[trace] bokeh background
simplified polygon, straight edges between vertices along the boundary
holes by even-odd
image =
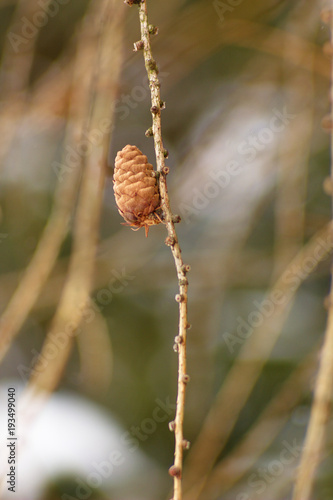
[[[330,199],[322,188],[329,171],[329,137],[322,128],[322,119],[329,111],[330,60],[323,49],[330,32],[320,19],[321,3],[302,0],[157,1],[148,3],[150,21],[159,27],[159,34],[152,38],[153,53],[160,71],[161,94],[167,105],[162,115],[164,145],[168,150],[168,183],[172,209],[183,218],[177,229],[185,263],[190,263],[188,369],[191,379],[187,392],[185,432],[193,447],[185,456],[184,486],[187,500],[289,500],[310,412],[313,385],[326,323],[325,297],[329,292],[330,243],[327,228],[330,217]],[[166,473],[173,460],[174,438],[167,425],[173,417],[177,377],[177,355],[172,350],[178,319],[176,275],[170,249],[164,245],[167,230],[161,225],[151,228],[148,238],[121,225],[112,190],[113,161],[117,152],[127,144],[137,145],[154,164],[153,140],[144,136],[151,124],[149,91],[141,52],[133,53],[133,43],[140,38],[137,8],[123,5],[119,23],[124,33],[118,47],[122,55],[121,77],[117,83],[114,115],[90,304],[80,325],[73,350],[55,393],[35,418],[22,450],[19,474],[20,500],[89,498],[115,500],[170,499],[172,482]],[[66,152],[66,128],[74,93],[70,88],[75,48],[82,25],[89,26],[91,1],[0,0],[1,81],[0,306],[4,313],[32,258],[51,213],[62,179],[58,169]],[[16,386],[19,400],[57,308],[68,272],[78,189],[69,196],[66,232],[54,267],[0,366],[2,413],[8,386]],[[313,500],[333,499],[332,425],[330,421],[322,463],[318,469]],[[46,25],[33,29],[27,22],[39,11],[48,12]],[[92,68],[83,58],[82,67],[88,76]],[[10,38],[10,33],[19,34],[24,40]]]

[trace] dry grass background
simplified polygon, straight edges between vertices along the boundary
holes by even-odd
[[[154,55],[159,65],[162,97],[167,103],[162,118],[164,144],[169,151],[169,187],[172,209],[184,218],[178,229],[186,262],[191,263],[189,306],[190,322],[188,360],[190,377],[184,429],[193,446],[185,458],[184,488],[186,500],[290,499],[300,453],[287,465],[280,460],[286,442],[302,446],[311,408],[314,384],[326,323],[324,300],[329,290],[330,202],[321,185],[329,173],[329,137],[321,128],[321,119],[329,110],[330,59],[321,48],[330,37],[328,27],[320,19],[321,3],[302,1],[224,1],[229,8],[224,12],[221,2],[181,1],[148,2],[150,21],[159,26],[159,34],[152,39]],[[116,152],[126,144],[135,144],[153,161],[153,143],[143,134],[150,125],[149,96],[141,54],[132,53],[132,44],[139,39],[137,12],[118,1],[42,2],[59,8],[39,29],[33,21],[42,9],[38,0],[1,1],[0,41],[2,45],[0,76],[1,185],[0,192],[0,303],[2,308],[0,330],[1,379],[17,378],[48,390],[71,389],[112,412],[126,429],[150,416],[157,398],[176,397],[176,359],[171,350],[177,326],[176,286],[172,260],[164,245],[165,227],[152,228],[148,239],[121,226],[112,194],[112,166]],[[173,437],[164,423],[139,446],[164,470],[172,463]],[[311,499],[330,500],[333,496],[331,419]],[[36,351],[47,357],[53,332],[66,332],[68,343],[43,369],[32,370]],[[87,154],[75,155],[84,134],[101,129],[103,120],[109,120]],[[27,18],[36,29],[15,50],[7,34],[21,33]],[[154,498],[168,498],[169,484],[161,483]],[[65,491],[59,486],[54,494],[58,499]]]

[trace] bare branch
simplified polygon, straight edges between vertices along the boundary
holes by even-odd
[[[42,390],[50,393],[58,383],[69,356],[75,335],[82,318],[91,287],[99,228],[99,220],[103,194],[106,159],[112,126],[112,116],[115,99],[116,84],[120,71],[120,50],[122,29],[121,16],[121,10],[116,0],[105,0],[102,4],[92,4],[97,13],[86,23],[89,29],[97,29],[98,36],[96,40],[95,64],[91,73],[89,117],[85,132],[88,136],[91,131],[100,131],[100,143],[94,145],[90,154],[86,160],[79,198],[74,230],[73,252],[71,257],[68,275],[60,301],[41,353],[41,359],[47,359],[47,363],[37,362],[30,381],[30,387],[33,392]],[[57,334],[65,332],[66,339],[58,350],[57,355],[52,357],[49,353],[54,350],[55,338]]]
[[[323,451],[326,427],[329,418],[332,401],[333,383],[333,285],[331,281],[331,287],[328,304],[328,319],[324,342],[315,386],[313,403],[308,427],[295,486],[292,499],[295,500],[309,500],[311,496],[316,470],[323,456]],[[330,26],[331,34],[331,38],[330,42],[332,48],[333,42],[333,1],[331,0],[326,8],[321,13],[322,20]],[[331,88],[330,92],[331,102],[331,123],[333,123],[333,58],[331,64]],[[331,125],[331,170],[330,181],[331,187],[333,182],[333,130]],[[332,217],[333,215],[333,192],[331,189],[332,199]]]
[[[159,188],[161,199],[161,207],[163,211],[168,235],[166,243],[171,249],[175,264],[178,280],[179,292],[175,298],[179,305],[179,328],[175,344],[178,355],[178,388],[176,414],[174,423],[175,439],[175,457],[173,466],[169,468],[169,473],[174,479],[174,495],[173,500],[182,500],[182,483],[183,451],[184,447],[183,426],[185,403],[185,390],[189,378],[186,372],[186,338],[188,325],[187,312],[187,301],[188,285],[187,274],[189,266],[184,265],[181,255],[181,251],[174,223],[178,220],[172,213],[170,206],[166,180],[169,169],[165,165],[165,158],[168,154],[163,145],[161,127],[161,111],[164,107],[160,94],[160,83],[158,77],[158,68],[152,54],[150,36],[157,33],[157,28],[148,24],[147,6],[145,1],[128,3],[139,3],[139,13],[141,33],[141,40],[135,44],[136,50],[143,49],[144,60],[149,82],[151,95],[152,132],[154,140],[157,170],[159,174]]]

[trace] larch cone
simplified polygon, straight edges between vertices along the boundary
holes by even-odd
[[[113,182],[114,193],[119,213],[125,220],[127,225],[131,226],[135,230],[144,227],[146,235],[148,237],[149,226],[162,222],[158,213],[160,205],[160,197],[158,185],[155,172],[152,165],[148,161],[147,157],[135,146],[128,145],[118,152],[115,161],[115,166]]]

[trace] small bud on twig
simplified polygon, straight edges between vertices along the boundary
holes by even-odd
[[[159,28],[151,24],[148,25],[148,30],[150,35],[157,35],[159,30],[157,29]]]
[[[178,215],[173,215],[172,219],[174,223],[178,223],[181,222],[181,217]]]
[[[181,473],[181,469],[178,467],[174,465],[170,467],[168,472],[170,476],[179,478],[180,479],[182,474]]]
[[[162,170],[162,171],[164,175],[168,175],[170,171],[169,167],[165,166],[164,166]]]
[[[150,70],[155,71],[156,71],[157,74],[158,72],[158,68],[155,60],[153,59],[149,59],[148,64]]]
[[[175,245],[175,238],[171,236],[169,236],[165,239],[165,243],[166,245],[171,247]]]
[[[164,148],[163,153],[164,158],[168,158],[169,154],[168,150],[166,148],[165,150]],[[162,107],[161,109],[163,109]]]
[[[183,383],[187,384],[190,380],[190,376],[188,374],[184,374],[182,378]]]
[[[192,326],[190,323],[187,323],[186,325],[186,329],[190,330]]]
[[[143,40],[139,40],[139,41],[133,43],[134,47],[133,51],[136,52],[143,49],[144,48],[144,44]]]
[[[175,297],[176,302],[180,302],[179,303],[183,302],[185,298],[184,297],[182,294],[176,294]]]
[[[182,443],[183,448],[186,450],[190,449],[191,444],[190,441],[184,439]]]
[[[160,101],[159,105],[160,103],[160,109],[162,110],[166,108],[166,104],[165,101],[161,100]]]
[[[182,344],[183,340],[183,337],[179,335],[177,336],[176,336],[174,340],[175,340],[175,343],[180,344]]]
[[[158,106],[152,106],[151,108],[151,112],[156,115],[157,114],[158,114],[160,110]]]
[[[173,420],[174,421],[170,421],[168,425],[170,431],[173,432],[175,429],[175,421]]]
[[[189,272],[191,270],[191,266],[189,265],[183,265],[181,268],[182,272],[185,273]]]
[[[124,3],[128,4],[130,7],[134,4],[139,4],[143,1],[141,0],[124,0]]]
[[[180,352],[179,351],[179,347],[177,343],[173,344],[173,351],[176,353]]]
[[[148,137],[154,136],[153,135],[153,131],[152,127],[149,127],[145,132],[145,136]]]

